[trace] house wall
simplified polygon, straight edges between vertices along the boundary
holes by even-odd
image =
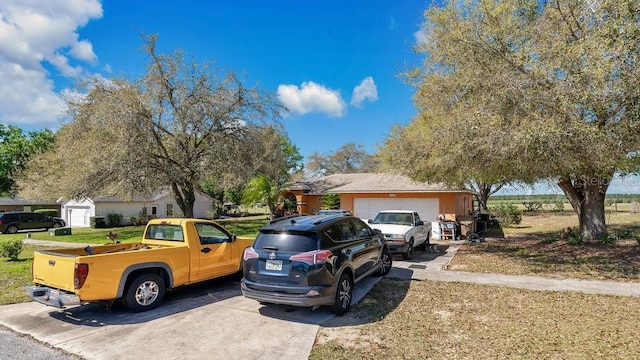
[[[322,204],[321,199],[323,195],[317,194],[304,194],[302,190],[291,190],[284,194],[288,197],[287,193],[288,194],[292,194],[296,196],[296,200],[299,213],[304,214],[316,214],[319,209],[320,211]]]
[[[121,214],[125,217],[137,216],[143,213],[143,210],[146,206],[146,215],[155,215],[157,217],[180,217],[184,216],[173,195],[168,195],[164,197],[156,200],[150,201],[122,202],[96,202],[96,216],[106,216],[111,213]],[[213,206],[213,202],[211,198],[200,193],[196,193],[196,201],[194,205],[194,217],[199,218],[211,218],[211,213]],[[152,209],[155,205],[157,209],[157,214],[152,214]],[[168,213],[168,203],[172,208],[172,214]]]
[[[409,193],[340,193],[341,208],[347,210],[354,211],[354,203],[356,198],[389,198],[391,197],[399,199],[405,198],[410,199],[421,198],[425,199],[432,198],[437,198],[439,201],[439,213],[444,214],[447,220],[455,220],[458,215],[467,215],[471,210],[472,198],[472,194],[468,193],[444,192],[413,192]]]

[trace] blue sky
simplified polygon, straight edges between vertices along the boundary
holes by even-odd
[[[214,62],[220,68],[233,70],[247,86],[257,86],[278,96],[291,111],[282,120],[291,139],[305,157],[315,152],[323,154],[332,152],[348,142],[360,143],[370,153],[375,152],[394,124],[407,125],[415,113],[411,98],[414,90],[403,82],[400,73],[420,64],[421,58],[411,50],[419,37],[424,12],[433,0],[339,0],[309,1],[299,0],[179,1],[143,0],[0,0],[0,123],[19,126],[25,130],[57,129],[60,125],[62,106],[60,95],[68,91],[76,81],[90,76],[139,78],[144,72],[147,59],[141,51],[142,41],[140,33],[157,34],[159,52],[168,53],[180,49],[194,56],[198,62]],[[615,180],[608,193],[640,193],[640,177]],[[509,193],[560,193],[557,187],[540,184],[535,188],[510,189]]]
[[[394,124],[407,124],[415,113],[411,100],[412,88],[405,84],[399,74],[420,63],[420,57],[412,51],[428,2],[412,0],[344,0],[312,1],[277,0],[273,1],[236,1],[82,0],[0,0],[0,75],[3,80],[0,86],[0,121],[30,130],[59,127],[61,103],[58,97],[70,88],[76,80],[93,75],[106,77],[123,75],[133,79],[141,77],[147,59],[140,49],[143,43],[139,33],[157,34],[159,51],[165,53],[180,49],[194,56],[198,62],[213,61],[218,67],[235,71],[247,86],[257,86],[278,96],[291,111],[282,120],[288,134],[305,157],[314,152],[329,153],[350,142],[361,144],[369,152],[374,152]]]

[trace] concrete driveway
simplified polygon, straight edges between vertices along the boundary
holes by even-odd
[[[241,294],[238,281],[234,279],[219,279],[192,286],[177,289],[167,294],[163,303],[156,309],[141,313],[131,313],[119,307],[109,307],[104,303],[96,303],[60,310],[33,302],[0,306],[0,324],[53,346],[88,359],[119,359],[159,357],[168,359],[308,359],[320,324],[334,316],[324,308],[313,311],[309,309],[272,305],[264,306],[253,300],[245,299]],[[354,291],[354,300],[358,302],[380,278],[370,277],[357,285]]]

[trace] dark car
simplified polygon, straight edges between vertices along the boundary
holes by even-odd
[[[15,233],[19,230],[45,229],[63,227],[66,225],[64,219],[53,217],[39,213],[31,212],[8,212],[0,214],[0,232],[5,233]]]
[[[373,229],[356,217],[348,215],[314,215],[293,217],[276,220],[261,228],[252,247],[246,249],[243,258],[243,276],[241,287],[244,296],[261,302],[308,307],[315,307],[329,305],[334,313],[341,314],[350,310],[354,284],[372,274],[380,276],[386,275],[391,269],[392,259],[382,232]]]

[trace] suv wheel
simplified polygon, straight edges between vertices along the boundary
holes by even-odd
[[[350,308],[353,292],[353,281],[349,275],[345,273],[343,273],[340,278],[337,288],[334,305],[332,306],[332,310],[335,314],[340,315],[346,313]]]
[[[376,271],[375,275],[379,276],[383,276],[387,274],[388,274],[391,269],[392,265],[392,258],[390,253],[389,253],[388,249],[385,248],[382,252],[382,253],[379,259],[379,266],[377,271]]]
[[[404,260],[411,260],[413,257],[414,246],[414,242],[413,239],[412,239],[409,244],[408,248],[405,253],[402,254]]]
[[[18,229],[17,226],[13,225],[11,225],[6,228],[6,232],[10,234],[14,234],[17,233]]]
[[[63,226],[60,222],[54,222],[53,224],[53,228],[59,228]]]

